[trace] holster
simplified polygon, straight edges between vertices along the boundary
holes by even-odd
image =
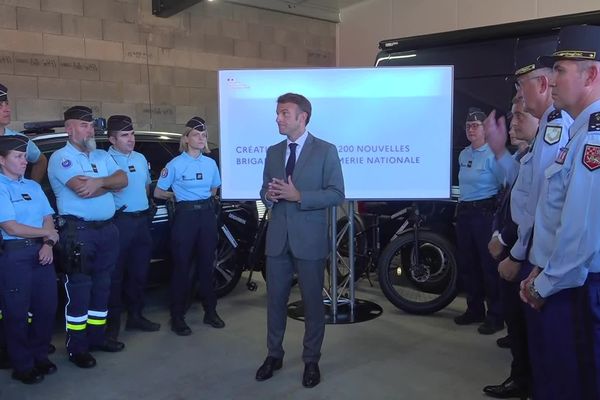
[[[84,243],[77,240],[76,225],[68,222],[69,221],[64,221],[61,227],[61,232],[63,235],[59,243],[60,257],[59,255],[60,261],[59,270],[66,274],[89,273],[85,265],[84,247]]]

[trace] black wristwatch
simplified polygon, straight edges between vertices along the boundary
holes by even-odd
[[[47,245],[52,248],[55,244],[55,241],[54,241],[50,239],[47,239],[43,241],[43,244]]]

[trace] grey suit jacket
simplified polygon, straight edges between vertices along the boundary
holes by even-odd
[[[292,178],[293,183],[301,195],[301,202],[280,201],[272,204],[272,210],[266,237],[266,255],[277,256],[282,253],[287,239],[293,255],[297,258],[309,260],[325,259],[329,252],[327,208],[341,204],[344,200],[344,184],[340,160],[335,146],[308,133],[308,135],[296,164]],[[260,194],[264,204],[271,205],[265,198],[269,183],[273,178],[285,179],[285,160],[287,141],[285,140],[268,148],[263,175],[263,183]]]

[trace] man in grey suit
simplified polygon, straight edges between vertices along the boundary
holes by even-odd
[[[320,381],[320,373],[318,365],[325,327],[325,318],[322,294],[325,261],[329,253],[327,213],[329,207],[340,205],[344,199],[344,185],[341,164],[335,146],[313,136],[306,130],[311,114],[311,104],[303,95],[288,93],[277,98],[277,122],[280,134],[287,136],[286,140],[270,147],[267,152],[263,176],[263,183],[260,194],[264,203],[272,209],[266,239],[268,303],[267,307],[268,333],[267,339],[268,355],[256,374],[256,380],[263,381],[272,377],[273,371],[281,368],[284,354],[282,343],[286,327],[287,307],[294,270],[297,270],[305,316],[305,328],[303,358],[305,365],[302,383],[305,387],[315,387]]]

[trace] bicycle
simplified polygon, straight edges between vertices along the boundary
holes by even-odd
[[[381,290],[389,301],[401,310],[413,314],[430,314],[441,310],[453,301],[457,293],[457,267],[454,246],[449,240],[438,232],[441,226],[448,226],[447,222],[439,224],[433,217],[445,219],[452,218],[454,213],[454,204],[449,202],[431,202],[432,208],[424,215],[419,209],[423,203],[414,203],[389,216],[373,214],[354,214],[355,226],[354,244],[355,266],[355,280],[365,276],[371,284],[370,274],[376,270]],[[338,260],[337,271],[342,288],[348,285],[349,276],[348,217],[344,217],[338,221],[338,233],[336,239]],[[392,227],[393,233],[387,245],[381,250],[381,229]]]

